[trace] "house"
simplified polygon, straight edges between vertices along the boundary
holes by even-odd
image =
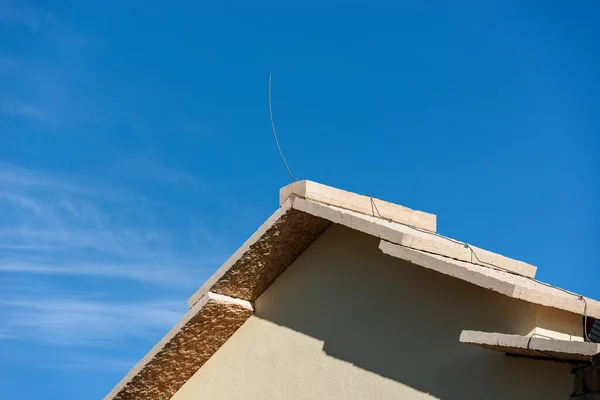
[[[536,281],[536,267],[437,234],[434,215],[307,181],[299,181],[280,189],[280,207],[189,300],[189,311],[117,385],[104,400],[159,399],[186,400],[213,399],[600,399],[599,345],[587,340],[596,319],[600,317],[600,302]]]

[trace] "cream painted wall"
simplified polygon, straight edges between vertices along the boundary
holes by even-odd
[[[255,303],[256,312],[234,335],[174,396],[173,400],[224,399],[488,399],[568,399],[574,381],[567,364],[513,357],[459,343],[460,332],[465,329],[514,333],[521,333],[523,319],[535,314],[534,306],[384,255],[377,249],[378,239],[338,226],[333,226],[304,253]]]

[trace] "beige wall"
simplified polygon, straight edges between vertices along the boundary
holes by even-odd
[[[531,305],[379,253],[377,239],[339,226],[333,226],[300,257],[256,302],[256,312],[212,358],[178,391],[172,400],[227,399],[457,399],[567,399],[571,391],[573,380],[568,365],[554,362],[517,358],[459,343],[460,332],[464,329],[516,333],[523,329],[521,320],[535,314],[535,308]]]

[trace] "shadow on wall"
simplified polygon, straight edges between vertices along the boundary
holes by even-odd
[[[443,399],[567,399],[574,383],[568,365],[555,362],[509,357],[500,353],[473,347],[459,342],[459,334],[465,329],[511,333],[516,321],[534,310],[531,305],[385,255],[378,250],[378,239],[340,226],[333,226],[302,255],[255,303],[256,316],[324,341],[323,350],[326,354]]]

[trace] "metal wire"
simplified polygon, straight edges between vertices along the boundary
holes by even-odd
[[[268,89],[268,103],[270,119],[274,140],[281,158],[289,174],[293,180],[298,181],[299,179],[295,177],[286,161],[280,146],[275,129],[273,118],[271,103],[271,85],[272,75],[270,72],[269,76]]]
[[[538,337],[549,340],[555,340],[557,339],[548,336],[535,333],[533,333],[529,338],[527,344],[527,349],[528,349],[541,354],[552,359],[559,360],[557,361],[565,362],[566,360],[560,358],[549,353],[531,347],[531,342],[534,337]]]

